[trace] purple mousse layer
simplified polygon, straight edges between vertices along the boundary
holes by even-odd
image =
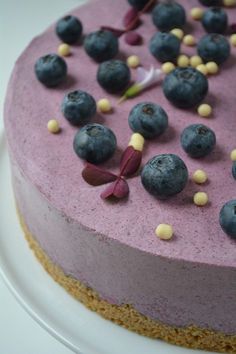
[[[222,67],[220,74],[209,78],[209,94],[205,101],[213,106],[214,116],[208,120],[199,117],[196,112],[177,109],[170,105],[164,96],[160,85],[148,90],[136,98],[117,105],[118,96],[110,95],[102,90],[95,79],[98,65],[87,56],[81,45],[72,47],[72,55],[66,58],[69,73],[67,82],[55,89],[47,89],[38,82],[34,74],[34,62],[42,55],[56,51],[60,42],[55,34],[53,25],[45,33],[34,39],[16,63],[8,89],[5,108],[5,123],[12,165],[14,189],[19,208],[30,230],[53,261],[62,267],[65,272],[84,282],[96,290],[106,299],[117,304],[130,303],[140,312],[163,322],[178,326],[194,325],[211,328],[227,333],[236,333],[236,243],[224,234],[218,222],[220,208],[226,201],[236,198],[236,185],[231,173],[230,151],[236,147],[235,93],[236,89],[236,49],[232,48],[231,58]],[[186,189],[177,196],[165,201],[156,200],[145,191],[138,176],[129,180],[130,194],[128,199],[115,203],[104,201],[99,196],[104,187],[91,187],[82,180],[81,173],[84,163],[73,153],[72,142],[77,128],[70,126],[61,113],[60,106],[65,93],[77,89],[82,89],[93,95],[96,100],[105,97],[109,98],[114,108],[114,113],[107,115],[97,114],[93,121],[107,125],[117,134],[118,152],[104,167],[117,172],[120,155],[127,145],[131,134],[127,118],[132,107],[139,102],[152,101],[161,105],[168,113],[170,127],[164,135],[153,141],[147,141],[143,155],[143,164],[155,155],[163,153],[174,153],[182,157],[191,173],[198,169],[204,169],[209,177],[209,183],[200,187],[190,181]],[[84,6],[72,12],[82,20],[85,34],[98,29],[102,25],[122,26],[122,18],[128,8],[127,1],[100,0],[90,2],[89,6]],[[204,123],[214,130],[217,138],[217,146],[209,156],[203,159],[190,159],[180,147],[180,134],[186,126],[194,123]],[[161,65],[149,54],[148,41],[156,31],[148,13],[142,16],[143,24],[138,30],[144,38],[143,45],[135,47],[128,46],[120,37],[120,58],[124,59],[133,54],[137,54],[146,68],[153,64],[156,68]],[[155,228],[160,223],[170,223],[176,234],[170,242],[161,241],[155,235]],[[196,207],[192,201],[193,194],[199,190],[208,192],[210,204],[203,208]],[[51,135],[47,130],[47,121],[56,117],[63,130],[59,135]],[[204,33],[200,24],[189,19],[191,26],[187,29],[199,39]],[[196,0],[180,1],[187,11],[200,3]],[[195,54],[197,49],[182,46],[182,53]],[[236,8],[228,11],[231,22],[236,16]],[[132,74],[135,81],[135,70]]]

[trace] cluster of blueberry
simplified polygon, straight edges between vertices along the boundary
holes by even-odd
[[[99,124],[88,124],[97,111],[96,103],[92,95],[80,90],[69,93],[64,97],[61,108],[66,119],[73,125],[84,125],[75,136],[73,146],[77,155],[88,162],[96,164],[104,162],[114,154],[117,144],[115,134],[108,128]],[[117,36],[109,30],[98,30],[87,35],[83,43],[86,53],[99,64],[97,72],[97,80],[101,87],[108,92],[113,93],[122,92],[130,82],[130,70],[126,63],[120,60],[113,59],[119,51],[119,42]],[[153,157],[144,167],[141,174],[141,180],[144,187],[148,192],[159,198],[165,198],[178,193],[184,189],[188,180],[188,171],[184,161],[174,154],[164,154]],[[168,1],[157,4],[152,11],[152,19],[155,26],[160,30],[150,39],[149,50],[160,62],[175,61],[180,53],[181,42],[179,38],[169,31],[174,28],[182,28],[187,20],[184,8],[175,1]],[[194,107],[202,101],[208,92],[208,79],[199,71],[190,66],[182,68],[176,68],[167,74],[163,82],[163,91],[167,99],[175,106],[181,108],[189,108]],[[230,48],[228,40],[220,33],[224,33],[228,25],[227,15],[223,9],[219,7],[206,10],[202,18],[202,25],[208,33],[198,42],[197,52],[204,62],[213,61],[218,64],[223,63],[230,54]],[[146,139],[152,139],[165,132],[168,126],[168,116],[162,107],[151,102],[146,102],[135,105],[129,114],[128,122],[132,131],[140,134]],[[181,144],[186,153],[193,158],[204,157],[212,151],[216,143],[216,138],[214,132],[204,124],[193,124],[184,129],[180,138]],[[38,80],[48,87],[58,86],[65,78],[67,73],[67,65],[63,58],[55,54],[50,54],[38,59],[35,65],[35,72]],[[57,22],[56,33],[64,43],[73,44],[81,38],[83,27],[79,19],[73,16],[67,16]],[[233,210],[230,203],[221,211],[220,224],[224,230],[231,235],[224,223],[227,219],[225,215]],[[147,4],[149,0],[128,0],[130,4],[140,10]],[[216,1],[200,1],[206,5]],[[236,212],[234,216],[236,220]]]

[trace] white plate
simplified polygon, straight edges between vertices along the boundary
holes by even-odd
[[[174,354],[191,354],[204,353],[200,351],[186,349],[167,344],[161,341],[149,339],[126,330],[102,318],[95,313],[87,309],[81,304],[75,300],[55,282],[51,278],[44,270],[38,262],[30,250],[21,230],[17,219],[11,185],[11,181],[8,157],[3,133],[0,137],[0,224],[0,273],[11,291],[20,303],[37,322],[59,340],[76,353],[87,354]]]

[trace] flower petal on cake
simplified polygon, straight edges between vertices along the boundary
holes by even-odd
[[[109,26],[103,26],[102,25],[101,30],[106,30],[111,32],[117,37],[118,37],[122,36],[125,32],[125,30],[111,27]]]
[[[85,181],[89,184],[93,186],[97,186],[111,182],[116,180],[117,178],[117,176],[92,164],[88,163],[87,163],[84,168],[82,172],[82,176]]]
[[[142,43],[142,37],[139,33],[132,31],[126,33],[124,38],[126,43],[130,45],[138,45]]]
[[[119,199],[121,199],[125,197],[129,194],[129,188],[127,183],[126,180],[120,177],[116,180],[116,181],[110,184],[101,194],[101,198],[103,199],[107,199],[111,197],[115,197]]]
[[[129,27],[130,30],[136,28],[140,23],[139,14],[138,10],[133,7],[131,7],[127,12],[124,17],[123,20],[123,24],[125,27],[125,28]]]
[[[139,169],[142,159],[142,155],[141,151],[135,150],[132,146],[128,146],[124,152],[121,158],[120,167],[120,175],[123,176],[129,176],[135,173]]]

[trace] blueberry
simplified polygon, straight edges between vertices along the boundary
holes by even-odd
[[[77,42],[80,38],[82,34],[83,28],[81,21],[76,17],[74,16],[69,15],[59,20],[56,25],[56,32],[59,38],[64,42],[68,44],[73,44]]]
[[[216,143],[216,138],[215,134],[211,129],[206,126],[202,124],[194,124],[185,128],[181,135],[181,144],[186,153],[192,157],[195,158],[203,157],[209,154],[213,149]]]
[[[66,78],[67,72],[67,65],[63,58],[62,58],[56,54],[49,54],[39,58],[36,62],[34,67],[36,76],[38,80],[46,86],[49,87],[53,87],[58,85]]]
[[[112,32],[105,30],[98,30],[100,31],[93,32],[89,34],[85,37],[84,43],[84,47],[87,54],[93,59],[98,62],[100,62],[111,59],[118,53],[119,46],[118,39]]]
[[[196,69],[189,67],[185,68],[177,68],[175,69],[165,77],[163,84],[163,90],[166,97],[172,104],[180,108],[189,108],[193,107],[198,104],[203,100],[206,95],[208,91],[208,82],[206,77]]]
[[[220,211],[220,215],[219,219],[220,225],[224,232],[228,235],[234,239],[236,239],[236,200],[232,200],[227,202],[226,202]]]
[[[129,4],[133,7],[134,7],[139,10],[142,10],[144,7],[149,1],[150,0],[128,0]]]
[[[233,161],[232,170],[232,174],[235,180],[236,178],[236,160],[234,163]]]
[[[76,133],[73,144],[74,150],[77,155],[81,158],[91,163],[98,164],[103,162],[110,158],[114,154],[116,147],[116,138],[113,132],[108,128],[102,125],[98,124],[89,124],[85,126],[80,130]]]
[[[126,63],[120,60],[110,60],[104,62],[100,64],[97,73],[97,80],[101,87],[105,89],[107,91],[113,93],[117,93],[125,89],[129,83],[130,81],[130,70]]]
[[[168,117],[165,111],[159,105],[149,102],[141,103],[134,106],[131,111],[128,118],[129,125],[132,130],[141,134],[144,138],[149,139],[153,138],[158,136],[164,132],[168,126]]]
[[[228,24],[228,18],[226,12],[221,8],[218,7],[214,7],[204,12],[202,19],[202,24],[205,30],[210,33],[223,33],[226,31]]]
[[[184,188],[188,180],[188,171],[186,166],[182,159],[176,155],[172,154],[162,154],[154,157],[150,160],[147,163],[144,167],[141,174],[141,180],[144,187],[149,193],[159,198],[163,198],[171,196],[181,192]]]
[[[209,7],[210,5],[210,7],[213,6],[221,6],[222,4],[222,0],[199,0],[201,3],[202,4]]]
[[[62,103],[62,111],[65,117],[71,124],[76,125],[82,125],[88,123],[91,118],[95,115],[96,111],[96,103],[93,97],[89,94],[83,91],[79,90],[68,93],[65,96]]]
[[[201,39],[198,44],[197,49],[199,55],[203,60],[205,62],[213,61],[217,63],[217,64],[221,64],[228,59],[228,58],[230,54],[230,46],[228,41],[223,35],[219,34],[208,34],[201,38]]]
[[[151,39],[149,45],[149,49],[153,56],[161,62],[172,61],[174,61],[180,53],[180,46],[181,42],[180,41],[176,36],[171,33],[157,32]]]
[[[152,12],[152,19],[154,24],[160,31],[164,31],[167,32],[174,28],[179,28],[183,27],[186,21],[186,16],[184,8],[178,3],[174,1],[166,1],[155,6]]]

